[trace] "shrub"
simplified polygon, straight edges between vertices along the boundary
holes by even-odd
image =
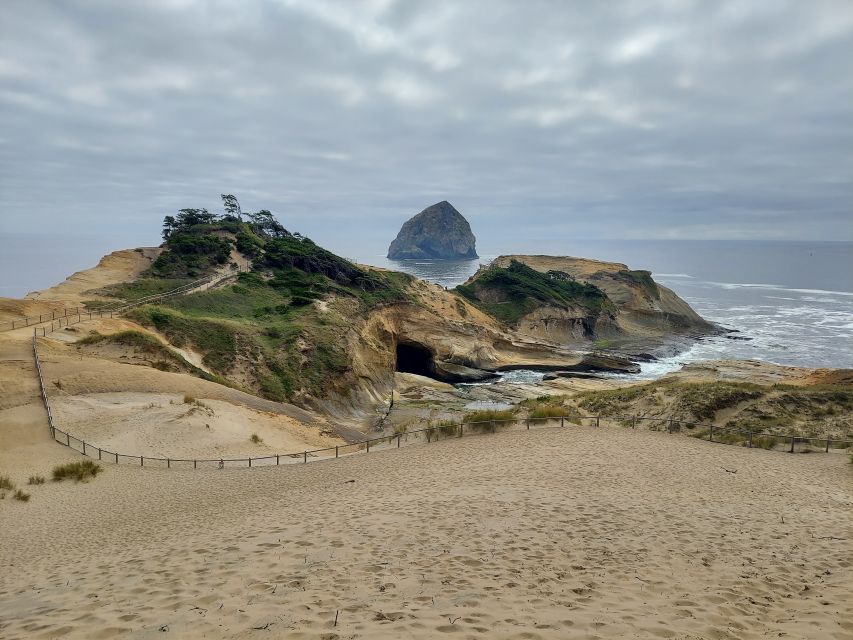
[[[187,394],[185,394],[183,400],[184,404],[192,404],[197,402],[196,398],[191,395]]]
[[[8,475],[2,475],[0,478],[0,490],[12,490],[15,488],[13,483]]]
[[[45,483],[45,478],[39,474],[34,476],[30,476],[28,481],[28,485],[40,485]]]
[[[19,501],[26,502],[30,500],[30,494],[28,494],[19,489],[12,495],[14,499]]]
[[[762,448],[762,449],[771,450],[775,448],[779,442],[778,438],[771,436],[760,436],[753,438],[753,447]]]
[[[530,419],[558,418],[567,415],[567,412],[564,406],[560,404],[541,404],[532,409],[529,415]]]
[[[484,410],[469,412],[462,417],[465,424],[471,424],[473,428],[480,430],[494,430],[499,426],[507,426],[507,423],[498,421],[514,420],[515,416],[515,409],[510,409],[506,410]]]
[[[263,440],[255,433],[253,433],[250,438],[251,442],[255,444],[259,444],[263,442]]]
[[[435,426],[435,431],[437,431],[438,435],[442,437],[452,437],[458,434],[458,425],[452,421],[448,420],[444,420],[439,422]]]
[[[52,472],[54,481],[61,481],[67,479],[72,479],[76,482],[84,481],[91,477],[92,479],[104,470],[101,466],[91,461],[90,460],[65,464],[54,467]]]

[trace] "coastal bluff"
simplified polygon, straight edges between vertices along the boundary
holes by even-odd
[[[387,257],[394,260],[417,259],[478,259],[475,246],[476,239],[467,220],[448,201],[442,201],[428,207],[404,223],[397,236],[390,245]]]

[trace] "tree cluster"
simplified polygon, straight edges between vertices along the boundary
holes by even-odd
[[[162,233],[163,240],[167,241],[177,233],[188,231],[199,225],[223,224],[225,228],[235,224],[234,229],[227,229],[236,232],[240,223],[247,223],[254,233],[270,238],[284,238],[292,235],[278,222],[269,210],[261,210],[257,212],[243,212],[237,198],[231,194],[221,194],[225,213],[221,215],[210,213],[206,208],[181,208],[176,216],[168,215],[164,217]]]

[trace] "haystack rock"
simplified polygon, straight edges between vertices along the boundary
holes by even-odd
[[[425,209],[405,223],[389,248],[387,258],[400,260],[409,259],[473,259],[478,258],[475,247],[476,239],[467,220],[447,201],[442,201]]]

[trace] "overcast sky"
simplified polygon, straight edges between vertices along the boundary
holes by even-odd
[[[404,220],[436,200],[448,199],[467,217],[480,237],[719,238],[853,239],[853,2],[816,0],[612,2],[380,1],[270,0],[266,2],[3,0],[0,10],[0,221],[3,231],[137,237],[137,245],[156,241],[162,216],[187,205],[219,210],[219,193],[236,193],[245,209],[270,208],[286,226],[341,251],[348,241],[389,243]]]

